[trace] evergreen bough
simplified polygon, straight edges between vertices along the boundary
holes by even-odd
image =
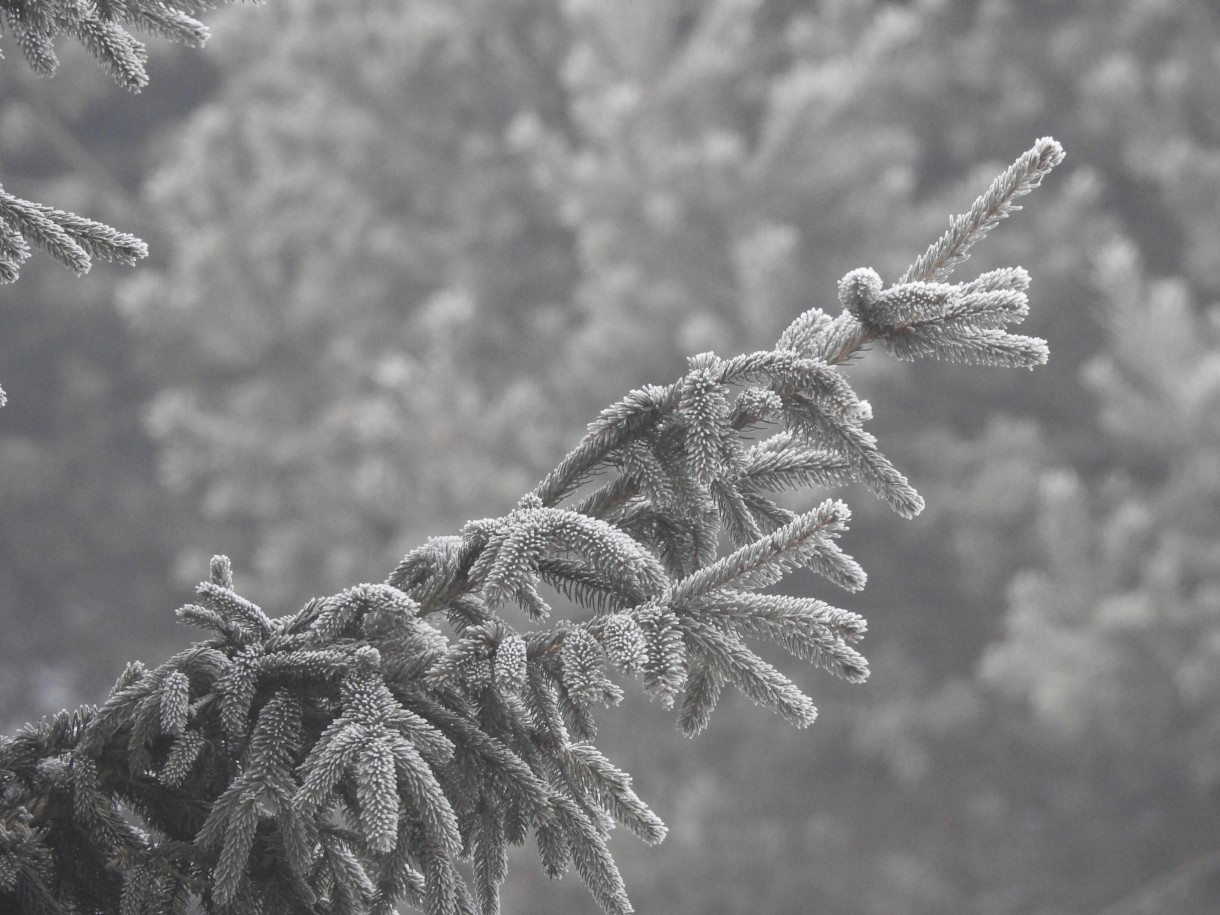
[[[1048,358],[1045,341],[1006,333],[1027,311],[1025,270],[1001,268],[959,285],[944,282],[969,249],[1063,158],[1059,143],[1044,137],[1022,157],[889,289],[871,269],[854,270],[839,283],[840,315],[807,310],[785,330],[773,350],[723,359],[709,352],[691,358],[687,375],[671,385],[642,387],[603,411],[576,448],[506,516],[469,522],[458,535],[434,538],[406,555],[383,584],[363,584],[274,619],[236,592],[228,558],[216,557],[197,597],[177,614],[208,636],[153,670],[132,662],[104,705],[61,712],[0,741],[0,911],[35,915],[184,913],[195,899],[208,913],[389,913],[400,901],[434,915],[498,912],[508,846],[534,837],[545,873],[554,878],[573,867],[608,914],[632,911],[605,839],[617,822],[650,844],[662,841],[666,827],[633,790],[630,778],[595,747],[594,707],[620,701],[615,673],[641,674],[644,691],[674,709],[687,736],[704,729],[726,684],[799,727],[812,723],[817,709],[798,687],[748,646],[768,641],[851,682],[867,678],[868,664],[854,647],[866,630],[862,617],[815,599],[766,593],[789,570],[804,566],[850,592],[864,587],[866,574],[836,543],[851,517],[846,504],[830,498],[799,514],[774,502],[772,492],[860,481],[905,518],[922,510],[921,498],[863,428],[871,413],[840,369],[876,341],[900,359],[930,356],[977,364],[1032,368]],[[563,594],[587,613],[553,623],[548,594]]]
[[[230,0],[0,0],[0,38],[10,35],[33,71],[40,76],[52,77],[59,65],[54,42],[63,35],[77,40],[118,85],[137,93],[148,84],[146,47],[128,29],[149,33],[189,46],[201,47],[208,38],[208,29],[193,16]],[[89,271],[92,257],[129,264],[148,255],[144,241],[92,219],[17,197],[0,188],[0,284],[16,282],[21,264],[28,258],[34,245],[79,275]]]

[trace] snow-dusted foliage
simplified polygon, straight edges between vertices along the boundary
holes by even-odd
[[[754,649],[770,643],[854,683],[868,677],[868,664],[855,647],[867,628],[862,617],[816,599],[769,592],[793,568],[807,568],[848,592],[865,587],[865,571],[838,546],[851,515],[845,502],[822,496],[804,512],[774,502],[773,493],[860,481],[904,518],[918,514],[924,502],[864,428],[872,412],[850,387],[842,367],[878,340],[901,359],[927,355],[988,365],[1032,367],[1046,360],[1045,343],[1003,330],[1025,316],[1027,276],[1020,268],[993,271],[959,286],[943,282],[965,251],[1063,156],[1049,137],[1019,159],[899,283],[887,289],[873,270],[853,270],[839,286],[844,310],[834,319],[814,309],[796,318],[772,350],[729,358],[701,353],[674,384],[638,389],[602,412],[574,450],[505,516],[469,522],[458,535],[434,538],[406,555],[383,584],[363,584],[275,619],[236,592],[229,561],[221,556],[180,617],[207,636],[154,670],[132,663],[102,706],[61,713],[0,743],[0,909],[49,915],[72,912],[183,913],[195,899],[210,913],[389,913],[402,902],[435,915],[497,912],[509,847],[534,836],[545,872],[556,877],[573,867],[606,913],[629,913],[631,905],[605,840],[617,823],[650,844],[662,841],[666,828],[635,792],[630,779],[596,748],[595,708],[619,702],[621,674],[642,674],[642,689],[676,713],[686,735],[703,730],[728,684],[799,727],[817,716],[812,700]],[[557,620],[559,595],[577,610]]]

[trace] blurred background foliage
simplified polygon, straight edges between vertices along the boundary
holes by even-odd
[[[688,746],[665,713],[635,697],[606,719],[605,744],[674,831],[657,851],[625,839],[615,845],[637,908],[651,912],[1048,915],[1215,912],[1220,895],[1220,89],[1220,12],[1207,0],[631,0],[280,0],[265,7],[218,11],[206,51],[154,48],[149,89],[127,97],[70,47],[54,81],[37,80],[7,49],[0,98],[0,174],[8,191],[86,213],[148,239],[153,257],[134,269],[99,265],[82,281],[39,256],[0,295],[0,375],[11,402],[0,414],[0,667],[8,726],[100,695],[126,659],[159,660],[188,639],[171,617],[215,551],[233,555],[240,589],[275,616],[361,580],[378,581],[420,539],[505,510],[573,445],[597,410],[632,387],[675,378],[689,353],[752,351],[811,304],[834,309],[834,282],[850,268],[870,264],[892,281],[1009,161],[1045,133],[1063,141],[1069,160],[958,274],[1019,262],[1033,273],[1031,331],[1051,340],[1052,364],[1031,375],[869,358],[853,370],[884,448],[929,500],[923,517],[900,523],[864,491],[850,494],[858,516],[845,544],[871,573],[870,586],[848,604],[869,616],[873,678],[862,688],[808,683],[824,714],[807,733],[730,702],[709,732]],[[548,884],[527,854],[504,887],[507,912],[594,911],[579,884]]]

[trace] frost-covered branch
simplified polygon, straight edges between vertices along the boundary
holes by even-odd
[[[154,34],[181,44],[200,48],[208,38],[208,29],[193,16],[230,0],[107,0],[95,3],[78,0],[0,0],[0,37],[9,33],[34,73],[44,77],[54,76],[59,64],[54,42],[64,35],[79,42],[118,85],[137,93],[148,84],[147,49],[129,30]],[[16,282],[21,264],[29,257],[31,245],[43,251],[79,275],[89,272],[92,257],[129,264],[148,255],[142,240],[97,221],[11,195],[0,188],[0,284]]]
[[[621,700],[623,675],[636,676],[691,736],[706,728],[727,685],[800,727],[817,716],[812,700],[754,649],[771,644],[854,683],[867,678],[868,664],[856,647],[867,628],[862,617],[819,600],[769,592],[792,569],[805,568],[849,592],[865,586],[865,572],[837,545],[851,515],[845,503],[822,495],[803,513],[779,505],[773,494],[860,481],[904,518],[920,512],[924,502],[864,429],[872,410],[851,389],[842,366],[869,342],[880,340],[899,359],[931,356],[988,365],[1033,367],[1047,358],[1044,342],[1006,333],[1026,315],[1028,276],[1018,268],[993,271],[961,285],[932,282],[1062,154],[1042,140],[971,212],[910,280],[885,289],[874,271],[856,269],[839,284],[839,316],[811,309],[795,319],[771,350],[725,359],[705,352],[671,385],[637,390],[602,412],[572,453],[510,512],[427,542],[406,555],[383,584],[362,584],[275,619],[236,592],[228,559],[217,557],[194,602],[178,612],[206,638],[153,670],[132,663],[102,707],[63,712],[0,743],[0,909],[48,915],[69,911],[180,914],[196,898],[208,913],[389,913],[401,901],[435,915],[498,912],[509,847],[533,838],[548,876],[574,868],[604,911],[618,915],[632,910],[606,840],[617,823],[651,844],[662,841],[666,828],[636,793],[630,778],[596,750],[595,709]]]

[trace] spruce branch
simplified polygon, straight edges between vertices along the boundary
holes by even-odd
[[[1010,169],[908,279],[887,289],[868,267],[850,272],[839,285],[840,315],[809,309],[784,330],[774,349],[724,359],[705,352],[672,385],[644,387],[603,411],[574,450],[506,515],[469,522],[457,535],[433,538],[406,555],[383,584],[361,584],[274,619],[237,592],[229,559],[218,556],[180,619],[203,630],[203,640],[154,669],[131,663],[102,707],[63,712],[0,742],[0,910],[44,914],[68,911],[179,913],[194,899],[207,912],[390,914],[400,902],[434,915],[495,915],[507,869],[507,847],[534,837],[544,872],[555,878],[573,867],[603,911],[624,914],[632,909],[606,841],[617,824],[654,844],[666,830],[622,771],[596,748],[596,707],[620,701],[619,672],[642,674],[643,691],[676,713],[679,728],[692,737],[708,726],[726,686],[802,728],[818,715],[812,699],[754,648],[772,644],[853,683],[868,677],[868,663],[855,647],[867,629],[863,617],[816,599],[770,593],[787,572],[801,567],[850,592],[865,586],[865,571],[837,545],[851,518],[846,504],[821,492],[804,512],[781,507],[770,495],[862,482],[903,517],[919,513],[923,501],[866,430],[872,408],[852,390],[845,368],[870,342],[881,341],[898,359],[928,355],[992,365],[1033,366],[1045,360],[1045,343],[1005,332],[1028,312],[1026,271],[1008,267],[956,285],[937,278],[1062,156],[1053,140],[1042,142]]]
[[[109,0],[103,3],[88,3],[71,0],[0,0],[0,20],[16,36],[18,45],[30,66],[39,76],[53,76],[58,65],[53,43],[60,35],[69,35],[82,44],[117,83],[130,91],[138,92],[148,84],[146,48],[127,29],[147,32],[187,46],[201,47],[209,36],[208,28],[193,16],[221,5],[229,0]]]
[[[0,284],[16,282],[21,264],[30,256],[30,244],[45,252],[78,275],[83,275],[91,269],[93,258],[130,265],[148,255],[146,243],[133,235],[121,232],[103,223],[17,197],[4,191],[0,185]]]
[[[187,46],[201,47],[208,38],[208,29],[192,16],[229,0],[109,0],[94,3],[79,0],[0,0],[0,33],[11,32],[27,63],[38,76],[50,78],[59,66],[54,40],[66,34],[81,44],[116,83],[129,91],[139,92],[148,84],[147,49],[128,29],[150,33]],[[94,258],[130,265],[148,255],[144,241],[97,221],[9,194],[0,187],[0,285],[15,282],[32,244],[80,276],[88,272]]]

